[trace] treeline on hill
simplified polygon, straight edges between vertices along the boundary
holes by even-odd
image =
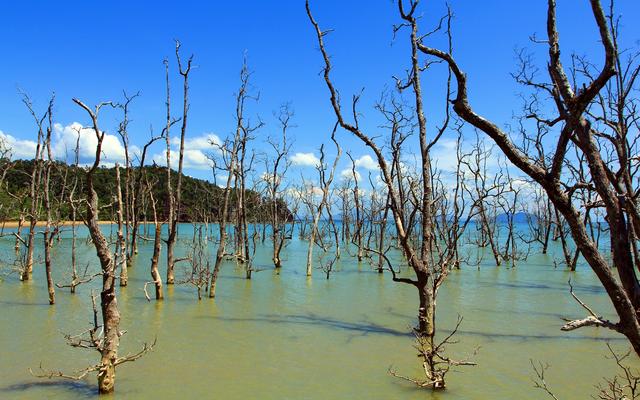
[[[201,221],[204,214],[209,218],[218,218],[222,205],[224,193],[223,189],[208,181],[182,175],[182,195],[179,208],[180,214],[178,218],[180,222]],[[7,172],[5,180],[5,190],[0,192],[0,219],[5,220],[18,220],[22,210],[28,209],[30,202],[29,191],[32,173],[35,164],[34,160],[15,160]],[[117,211],[115,205],[116,181],[116,168],[101,167],[95,172],[94,183],[101,207],[100,216],[102,220],[115,220]],[[63,198],[70,188],[76,175],[78,179],[77,193],[84,193],[85,169],[81,167],[70,166],[62,162],[55,162],[51,177],[51,197],[56,198]],[[155,165],[142,167],[148,181],[153,183],[153,195],[159,206],[157,211],[159,220],[168,220],[168,200],[166,168]],[[254,222],[264,222],[268,220],[273,209],[271,200],[254,190],[246,190],[245,197],[248,220]],[[291,221],[293,216],[283,199],[278,199],[279,220]],[[146,200],[140,203],[140,220],[153,220],[151,207]],[[61,218],[71,220],[71,208],[64,200],[60,205],[61,209],[59,214]],[[234,215],[236,191],[231,189],[230,215]],[[140,167],[133,167],[132,172],[135,181],[141,172]],[[176,179],[177,173],[173,172],[172,180]],[[114,207],[103,207],[113,203]],[[120,171],[124,175],[124,167]]]

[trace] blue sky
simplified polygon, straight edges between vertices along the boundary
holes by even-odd
[[[106,100],[120,101],[122,91],[142,93],[131,109],[130,141],[141,146],[145,142],[152,124],[158,132],[164,122],[164,71],[162,60],[167,56],[172,64],[173,104],[177,114],[181,96],[175,64],[173,39],[181,40],[184,57],[193,53],[195,69],[191,75],[191,107],[188,135],[194,148],[202,145],[202,138],[209,133],[222,137],[233,131],[234,100],[243,53],[247,53],[254,88],[260,92],[260,101],[247,109],[251,116],[259,115],[266,124],[254,144],[259,149],[268,135],[278,135],[276,121],[272,114],[283,102],[290,102],[295,111],[294,152],[316,152],[322,142],[329,143],[329,134],[335,120],[320,72],[322,63],[313,32],[305,13],[303,0],[285,1],[208,2],[74,2],[7,2],[2,8],[3,61],[0,65],[0,131],[16,139],[19,150],[29,148],[23,140],[34,140],[35,132],[32,120],[20,99],[18,87],[31,95],[37,108],[43,110],[52,91],[56,93],[55,121],[60,124],[59,135],[74,122],[89,123],[84,112],[72,103],[71,98],[77,97],[90,104]],[[545,46],[530,43],[529,36],[545,37],[546,1],[451,1],[454,14],[454,43],[456,58],[468,74],[471,101],[478,111],[499,122],[507,123],[517,105],[518,88],[508,73],[516,70],[515,49],[526,47],[539,56],[539,67],[544,68]],[[380,132],[378,118],[372,106],[382,91],[393,87],[392,75],[401,76],[409,63],[406,32],[401,33],[393,40],[392,25],[399,22],[396,5],[390,1],[351,1],[318,0],[311,2],[315,17],[324,29],[335,29],[327,39],[327,48],[332,55],[335,81],[346,103],[353,93],[365,90],[361,103],[364,128],[373,135]],[[558,12],[561,45],[566,58],[573,52],[590,55],[598,63],[602,58],[596,31],[587,1],[560,1]],[[636,46],[640,35],[640,25],[634,23],[640,15],[640,1],[619,0],[616,11],[623,16],[622,42],[625,47]],[[436,124],[442,112],[442,73],[437,71],[425,77],[424,87],[429,121]],[[420,5],[422,30],[430,29],[444,11],[444,1],[430,1]],[[358,157],[369,153],[355,140],[342,131],[339,136],[342,146]],[[101,126],[114,135],[118,114],[105,112]],[[206,178],[211,174],[206,170],[189,168],[189,175]],[[434,38],[433,45],[443,47],[442,39]],[[444,147],[441,156],[448,156]]]

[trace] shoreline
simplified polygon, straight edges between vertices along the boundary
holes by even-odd
[[[17,228],[19,224],[19,221],[0,221],[0,227],[7,228]],[[66,221],[62,221],[57,224],[63,226],[84,225],[84,221],[72,221],[68,220]],[[101,225],[112,224],[116,224],[116,221],[111,221],[106,220],[97,222]],[[46,225],[46,221],[37,221],[36,226],[40,227]],[[27,227],[29,226],[29,222],[27,219],[22,226]]]

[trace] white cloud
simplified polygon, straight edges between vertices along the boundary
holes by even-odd
[[[12,159],[34,159],[37,145],[35,141],[18,139],[10,135],[0,131],[0,141],[4,142],[4,144],[10,151]]]
[[[302,199],[310,197],[320,198],[323,194],[323,190],[319,187],[312,184],[308,184],[301,187],[294,187],[290,188],[286,191],[288,195],[294,198],[298,199]]]
[[[432,152],[432,158],[438,169],[446,171],[455,171],[458,165],[457,154],[457,140],[443,137],[437,143]]]
[[[58,123],[54,124],[54,137],[52,147],[54,157],[67,160],[72,159],[77,143],[79,147],[79,155],[81,159],[94,159],[98,140],[95,132],[92,128],[88,128],[77,122],[73,122],[71,125],[63,126]],[[102,161],[106,163],[125,162],[125,150],[118,136],[106,133],[102,143]]]
[[[346,181],[353,180],[354,174],[352,169],[350,168],[344,168],[340,173],[341,178]],[[362,181],[361,176],[361,175],[356,169],[355,174],[355,176],[360,183]]]
[[[290,161],[295,165],[302,166],[319,166],[320,162],[319,158],[313,153],[303,153],[299,152],[290,157]]]
[[[263,172],[260,176],[260,180],[264,181],[265,183],[270,184],[274,183],[274,182],[279,185],[282,181],[282,175],[279,174],[274,177],[273,174],[267,172]]]
[[[202,150],[189,150],[185,149],[183,156],[183,168],[204,169],[211,169],[213,165],[212,161],[207,156]],[[179,162],[179,149],[175,148],[171,148],[170,159],[172,169],[177,169]],[[153,161],[159,165],[166,166],[166,149],[160,153],[155,154],[153,157]]]
[[[226,188],[226,186],[229,175],[222,175],[218,174],[216,177],[216,181],[215,182],[218,187],[222,188]]]
[[[185,150],[200,150],[212,148],[216,149],[223,144],[218,136],[212,133],[206,133],[201,136],[193,137],[185,137],[185,142],[184,146]],[[180,138],[174,136],[171,140],[171,145],[178,149],[180,144]]]
[[[355,163],[356,167],[359,167],[370,170],[377,170],[379,167],[378,163],[369,155],[364,155],[359,158],[355,160]]]
[[[213,164],[207,155],[212,152],[220,152],[219,146],[223,143],[219,137],[212,133],[208,133],[195,137],[185,137],[183,167],[195,169],[211,169]],[[179,160],[179,155],[180,137],[175,137],[171,139],[171,156],[170,161],[173,168],[177,169]],[[158,165],[166,165],[166,149],[160,153],[154,154],[153,159]]]
[[[379,173],[378,175],[376,175],[374,180],[375,186],[379,189],[384,189],[385,191],[387,190],[387,186],[383,178]]]
[[[520,178],[512,178],[511,183],[514,189],[515,190],[519,190],[525,195],[532,195],[537,187],[536,184],[533,183],[527,180]]]
[[[90,165],[95,156],[96,147],[98,142],[95,132],[92,128],[85,127],[77,121],[65,126],[59,123],[54,124],[52,143],[52,151],[55,158],[69,161],[73,160],[76,143],[79,147],[80,163]],[[212,164],[205,153],[209,150],[220,152],[219,148],[211,144],[221,145],[221,140],[217,135],[210,133],[191,138],[185,138],[184,163],[184,168],[203,169],[210,169]],[[125,150],[119,136],[106,133],[102,145],[102,166],[112,166],[116,163],[125,163]],[[22,140],[0,131],[0,139],[11,149],[12,159],[34,159],[36,150],[36,142],[29,140]],[[171,156],[172,167],[177,168],[179,153],[179,137],[171,140],[172,147]],[[166,150],[152,156],[155,162],[161,165],[166,165]],[[142,150],[137,146],[130,145],[129,154],[132,163]]]

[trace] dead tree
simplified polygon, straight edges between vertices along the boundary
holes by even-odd
[[[418,320],[419,324],[416,330],[425,341],[429,349],[427,358],[429,386],[435,389],[444,388],[445,384],[437,362],[437,344],[435,340],[435,302],[438,290],[446,278],[455,260],[457,252],[453,243],[439,243],[437,229],[439,225],[435,223],[438,193],[434,193],[433,174],[430,151],[447,130],[449,123],[449,104],[451,93],[448,86],[443,103],[445,107],[445,116],[443,122],[434,133],[432,138],[427,138],[427,125],[423,102],[421,79],[422,66],[420,65],[418,47],[422,39],[418,32],[418,26],[415,14],[417,3],[411,2],[410,10],[405,10],[403,1],[398,1],[398,7],[403,23],[395,28],[395,32],[407,27],[410,31],[411,67],[406,80],[396,79],[397,86],[400,91],[410,89],[415,106],[414,111],[417,121],[419,151],[416,176],[408,177],[408,199],[402,197],[397,188],[405,183],[397,181],[398,171],[393,174],[385,153],[372,137],[366,134],[359,125],[358,96],[354,96],[350,109],[353,122],[348,122],[345,118],[337,90],[331,80],[331,62],[323,41],[328,32],[322,31],[312,15],[307,1],[306,5],[308,17],[315,30],[317,41],[324,61],[323,76],[330,95],[330,102],[339,125],[359,139],[375,154],[382,177],[390,196],[390,208],[392,212],[400,246],[406,261],[414,271],[415,279],[403,278],[398,277],[392,263],[386,259],[394,281],[410,284],[417,288],[419,297]],[[403,204],[410,200],[412,209],[408,216]],[[415,238],[412,232],[411,221],[416,221]],[[442,20],[449,25],[450,15]],[[401,160],[397,160],[390,165],[399,164]]]
[[[487,165],[492,156],[493,149],[486,147],[478,136],[470,154],[464,161],[465,167],[464,171],[470,174],[473,180],[473,187],[466,186],[465,189],[477,205],[477,219],[476,223],[477,235],[475,238],[475,243],[479,248],[489,247],[496,266],[500,266],[502,262],[502,256],[498,240],[499,228],[497,223],[498,205],[498,199],[504,195],[506,184],[502,170],[492,174],[489,170]]]
[[[348,245],[351,241],[351,230],[350,226],[351,222],[352,201],[351,203],[352,196],[352,179],[347,178],[343,179],[340,185],[337,189],[337,194],[339,198],[341,213],[341,227],[340,231],[341,241],[345,243],[347,252],[349,252],[349,247]]]
[[[290,186],[285,192],[283,198],[284,204],[286,204],[291,216],[289,223],[284,225],[284,238],[287,240],[291,240],[295,232],[296,226],[300,220],[300,216],[301,200],[300,191],[294,186]],[[283,246],[287,247],[287,242],[285,242]]]
[[[126,287],[128,283],[128,274],[126,240],[123,228],[126,222],[124,219],[123,212],[124,208],[123,203],[120,169],[120,166],[117,162],[115,166],[116,176],[116,192],[115,201],[117,209],[116,210],[117,235],[116,240],[116,247],[114,255],[114,261],[116,269],[120,268],[119,285],[122,287]]]
[[[281,252],[286,240],[286,232],[284,224],[289,221],[281,221],[280,217],[281,209],[283,202],[283,192],[281,188],[283,184],[284,176],[288,170],[290,163],[288,156],[291,148],[291,144],[287,142],[287,132],[291,125],[291,119],[294,115],[288,104],[281,106],[277,116],[281,130],[281,138],[278,140],[269,138],[267,141],[273,150],[273,159],[270,164],[267,160],[265,180],[271,204],[271,220],[272,230],[273,252],[272,260],[276,269],[282,268]]]
[[[137,232],[129,230],[133,228],[135,199],[134,174],[130,152],[128,128],[130,123],[129,114],[129,109],[133,100],[139,96],[139,92],[131,96],[127,95],[127,93],[123,91],[124,102],[118,105],[122,110],[123,114],[123,118],[118,127],[118,133],[122,141],[124,147],[125,165],[124,204],[123,210],[124,228],[124,251],[127,265],[124,267],[123,272],[128,267],[137,251]],[[126,286],[126,272],[125,275],[124,284],[121,276],[120,283],[122,286]]]
[[[52,97],[49,103],[48,109],[46,114],[48,122],[43,145],[47,153],[47,158],[43,166],[43,174],[44,184],[42,188],[43,194],[43,205],[46,216],[45,228],[43,234],[45,265],[49,304],[51,305],[55,304],[55,287],[52,276],[52,269],[51,250],[53,245],[53,241],[58,232],[59,224],[52,227],[53,222],[52,217],[52,211],[51,190],[50,185],[54,159],[51,147],[51,136],[53,128],[53,106],[54,98]]]
[[[333,272],[335,264],[336,264],[337,258],[335,255],[332,257],[327,261],[325,261],[325,256],[324,254],[320,256],[320,257],[318,269],[322,270],[325,274],[327,280],[331,279],[330,278],[330,274]]]
[[[222,208],[218,210],[218,223],[219,231],[218,248],[216,252],[216,257],[208,288],[208,293],[210,298],[214,298],[216,293],[217,278],[225,255],[228,234],[227,229],[229,214],[229,206],[232,182],[234,177],[234,171],[236,167],[238,146],[237,145],[237,140],[233,140],[230,144],[228,139],[223,146],[222,156],[227,174],[226,180],[226,184],[223,190]],[[239,134],[239,128],[236,132],[236,138]]]
[[[77,135],[74,156],[73,182],[69,193],[69,205],[71,209],[71,215],[72,225],[71,229],[72,233],[71,250],[71,261],[72,273],[70,287],[70,292],[75,294],[76,287],[79,282],[77,271],[77,233],[76,224],[78,220],[77,208],[77,203],[75,197],[76,191],[78,187],[79,159],[79,149],[80,135],[78,131],[78,137]]]
[[[10,147],[4,138],[0,137],[0,188],[4,187],[5,179],[13,164],[11,160],[11,149]],[[0,236],[4,236],[4,219],[3,217],[2,233],[1,231]],[[3,205],[0,205],[0,211],[5,211],[3,209]],[[23,220],[23,213],[20,214],[20,219]],[[18,249],[19,252],[19,246]]]
[[[354,185],[353,194],[355,212],[353,240],[357,248],[357,258],[359,262],[363,260],[363,244],[362,240],[363,220],[363,212],[360,197],[360,191],[358,179],[358,174],[356,170],[356,162],[348,151],[347,154],[351,162],[351,168]]]
[[[79,157],[80,129],[78,129],[74,154],[73,175],[73,179],[71,187],[67,196],[68,203],[71,210],[71,219],[72,223],[71,228],[71,274],[69,283],[56,283],[57,288],[69,288],[72,294],[76,293],[76,289],[79,285],[90,282],[95,278],[103,274],[100,272],[91,274],[89,271],[90,263],[86,264],[82,274],[79,273],[77,259],[77,230],[76,226],[78,219],[78,206],[84,199],[76,199],[76,192],[78,188],[79,179],[78,175],[80,171],[79,164]]]
[[[366,206],[366,202],[361,201],[361,217],[364,221],[368,221],[369,231],[363,249],[376,248],[377,257],[372,257],[367,251],[366,255],[371,265],[381,274],[384,272],[386,266],[383,256],[389,251],[391,246],[386,246],[385,237],[387,226],[386,220],[388,217],[388,198],[387,194],[383,188],[378,188],[372,178],[371,172],[368,177],[370,188],[368,206]],[[352,173],[356,171],[352,169]]]
[[[640,232],[640,214],[637,207],[637,184],[629,180],[630,172],[636,170],[637,150],[625,127],[629,113],[623,109],[630,104],[629,93],[636,85],[638,70],[632,58],[630,67],[621,67],[621,54],[617,44],[618,25],[611,8],[608,18],[599,0],[590,0],[591,10],[604,52],[604,63],[600,68],[584,63],[568,74],[561,61],[555,0],[548,0],[547,15],[547,38],[544,42],[548,47],[548,80],[542,82],[532,73],[531,66],[524,65],[517,79],[526,86],[549,97],[555,109],[554,115],[547,116],[540,112],[530,114],[528,119],[544,124],[557,133],[548,158],[551,162],[547,165],[540,160],[529,158],[497,124],[478,114],[469,103],[466,75],[455,60],[451,51],[443,51],[427,46],[422,39],[418,41],[418,49],[423,53],[447,64],[457,83],[457,94],[453,102],[453,109],[464,120],[490,137],[513,164],[544,189],[552,203],[568,224],[575,244],[600,281],[611,300],[619,318],[616,324],[599,318],[578,320],[572,326],[600,326],[612,329],[626,336],[636,352],[640,356],[640,287],[636,273],[631,232]],[[580,211],[584,206],[575,203],[575,190],[590,185],[598,194],[597,204],[606,211],[606,219],[610,229],[611,264],[590,236]],[[564,162],[573,146],[584,156],[591,180],[567,185],[563,171]],[[616,114],[594,105],[602,95],[607,98],[611,94],[612,104],[623,104]],[[608,148],[614,148],[613,157],[609,157]],[[568,76],[577,77],[572,82]]]
[[[192,65],[193,55],[190,56],[184,69],[179,52],[180,48],[180,42],[176,40],[176,45],[175,52],[178,66],[178,70],[183,79],[183,111],[181,121],[181,128],[176,188],[175,193],[168,196],[169,200],[169,232],[167,242],[167,284],[173,284],[175,280],[174,271],[175,264],[174,255],[174,248],[177,238],[178,222],[180,218],[180,214],[182,185],[182,177],[184,154],[184,145],[187,126],[187,121],[189,106],[189,100],[188,96],[189,88],[189,84],[188,80]],[[166,132],[167,154],[167,189],[172,194],[171,187],[169,128],[171,124],[168,76],[167,78],[167,128]]]
[[[116,106],[110,102],[100,103],[92,109],[76,98],[72,100],[79,106],[86,111],[90,118],[97,142],[94,162],[86,172],[86,213],[85,220],[101,266],[103,280],[100,296],[100,303],[102,318],[102,326],[100,331],[97,322],[97,311],[94,311],[95,320],[94,329],[91,334],[90,344],[100,352],[101,358],[100,363],[90,370],[98,372],[98,380],[99,392],[104,394],[113,392],[115,387],[115,372],[116,366],[124,362],[137,359],[148,350],[147,346],[135,357],[117,357],[121,333],[119,329],[120,319],[116,295],[116,264],[106,239],[100,228],[99,222],[99,211],[98,196],[93,185],[94,175],[100,164],[103,142],[106,132],[99,129],[98,115],[101,109],[106,106]],[[101,337],[95,336],[102,332]]]
[[[151,259],[150,272],[153,284],[155,288],[155,296],[156,300],[163,300],[163,289],[162,280],[159,272],[158,265],[161,249],[161,238],[163,222],[158,220],[157,201],[153,194],[153,189],[157,182],[150,182],[148,177],[144,169],[144,165],[148,148],[155,142],[163,137],[168,131],[168,127],[164,127],[162,135],[154,137],[152,132],[151,138],[143,147],[140,160],[137,183],[136,185],[137,189],[132,199],[134,206],[133,211],[134,212],[133,235],[137,237],[138,223],[138,212],[135,206],[137,204],[138,199],[147,195],[152,209],[154,225],[153,253]],[[146,290],[146,282],[143,288],[146,299],[150,300]],[[134,241],[132,238],[132,248]]]
[[[572,252],[569,246],[569,241],[567,229],[565,221],[557,209],[554,210],[555,220],[555,224],[556,232],[554,236],[554,240],[560,240],[561,244],[562,251],[563,257],[563,262],[571,271],[575,271],[576,265],[573,261]]]
[[[166,150],[165,148],[166,162],[166,180],[167,202],[166,206],[168,218],[167,223],[169,232],[171,229],[170,225],[174,219],[175,205],[174,191],[172,187],[171,160],[171,149],[170,130],[175,120],[171,116],[171,98],[169,72],[169,63],[168,58],[164,60],[165,69],[166,91],[166,122],[164,135]],[[173,252],[169,257],[169,250],[167,253],[167,284],[174,284],[175,278],[173,263]]]
[[[38,222],[41,197],[40,187],[42,178],[42,163],[44,150],[43,146],[43,142],[45,134],[44,122],[48,116],[48,111],[41,117],[37,117],[30,98],[25,94],[23,94],[23,102],[27,107],[36,124],[38,130],[34,160],[33,169],[31,173],[30,190],[30,195],[29,230],[26,242],[24,243],[26,247],[26,253],[24,261],[21,267],[21,281],[29,280],[33,269],[34,257],[34,244],[36,229]]]
[[[253,169],[253,165],[255,158],[254,152],[248,164],[245,163],[247,142],[252,138],[248,136],[249,130],[245,128],[241,140],[241,146],[238,167],[238,174],[235,181],[239,183],[237,192],[237,210],[236,231],[237,243],[236,260],[244,265],[245,273],[247,279],[251,279],[253,270],[252,254],[255,254],[255,240],[258,233],[254,226],[251,243],[249,239],[249,228],[247,216],[247,209],[249,205],[247,201],[247,174]],[[257,208],[257,203],[253,205]]]
[[[540,245],[542,254],[546,254],[549,246],[550,237],[553,225],[553,214],[552,205],[544,191],[536,185],[532,190],[531,195],[525,203],[525,207],[529,235],[531,236],[525,241],[530,244],[536,242]]]
[[[227,226],[229,219],[229,214],[230,198],[232,185],[237,177],[237,170],[239,167],[239,155],[241,143],[241,139],[247,130],[244,119],[245,104],[246,100],[252,98],[248,92],[250,74],[245,60],[241,69],[240,76],[240,87],[236,97],[236,128],[234,136],[231,140],[227,139],[222,145],[214,143],[210,144],[218,146],[224,166],[220,167],[227,173],[226,182],[224,189],[222,208],[218,214],[219,236],[219,240],[215,263],[208,286],[209,297],[214,299],[216,290],[217,279],[225,254],[228,235],[227,230]],[[214,172],[219,167],[216,163],[214,166]]]
[[[4,183],[6,176],[14,164],[11,161],[12,150],[11,148],[4,138],[0,137],[0,187],[4,186]]]
[[[99,323],[98,309],[96,303],[96,296],[92,291],[91,296],[93,312],[93,326],[89,329],[76,335],[64,334],[68,345],[76,348],[97,350],[101,355],[102,359],[100,363],[77,371],[73,374],[68,374],[61,371],[44,369],[41,363],[38,372],[34,372],[30,367],[29,372],[34,376],[40,378],[55,379],[60,378],[74,380],[83,380],[90,372],[98,372],[99,390],[99,394],[108,394],[113,392],[115,374],[110,375],[106,375],[109,371],[104,363],[104,353],[108,351],[108,347],[111,345],[106,335],[105,326]],[[115,372],[115,367],[124,363],[135,361],[152,350],[156,344],[155,338],[152,344],[144,343],[143,348],[136,353],[130,353],[125,356],[117,357],[114,353],[110,363],[111,367]],[[117,332],[121,335],[126,332]]]
[[[208,246],[206,235],[206,221],[205,224],[198,223],[194,225],[194,233],[190,252],[188,259],[190,265],[185,272],[185,278],[184,282],[196,288],[198,300],[202,300],[202,293],[207,287],[210,281],[211,269],[209,257]]]
[[[25,216],[26,212],[26,208],[21,208],[17,226],[15,234],[15,238],[16,238],[14,246],[14,250],[16,257],[19,257],[21,248],[23,243],[22,234],[22,230],[26,221],[26,217]],[[16,204],[19,205],[23,203],[23,199],[22,199],[17,196],[13,196],[16,201]]]
[[[153,252],[151,260],[150,272],[151,274],[152,282],[155,288],[155,300],[163,300],[163,294],[162,279],[158,269],[158,265],[161,249],[162,222],[158,220],[157,206],[157,202],[153,194],[153,185],[149,183],[147,178],[146,182],[147,191],[152,209],[154,221],[154,231]],[[144,291],[148,301],[149,298],[145,289]],[[146,290],[146,282],[145,284],[145,288]]]
[[[341,256],[340,237],[340,232],[338,228],[332,211],[334,207],[337,203],[336,199],[337,195],[336,196],[337,191],[335,188],[331,188],[328,195],[325,210],[326,208],[327,218],[326,224],[329,231],[329,234],[333,236],[333,240],[335,252],[335,259],[339,260]]]
[[[235,242],[235,256],[237,261],[243,264],[247,264],[249,260],[250,247],[247,220],[247,184],[246,180],[248,172],[252,170],[255,157],[253,152],[247,163],[247,151],[249,142],[254,139],[253,133],[259,129],[264,125],[262,121],[258,121],[257,125],[252,125],[249,118],[244,117],[246,101],[251,99],[257,101],[259,98],[259,94],[254,96],[247,92],[250,74],[245,61],[242,67],[246,76],[246,84],[238,115],[240,129],[238,153],[237,158],[237,167],[234,172],[236,175],[234,180],[235,184],[236,204],[235,209],[236,213],[234,230]],[[250,270],[247,269],[247,278],[251,276]]]
[[[602,400],[633,400],[640,399],[640,371],[628,365],[627,360],[631,354],[631,350],[621,354],[615,352],[608,342],[607,347],[610,354],[609,358],[615,361],[618,372],[613,378],[604,378],[602,382],[595,386],[596,392],[591,398]],[[533,379],[533,387],[545,393],[552,399],[559,400],[550,385],[547,383],[545,374],[550,366],[541,362],[536,362],[530,360],[531,365],[535,375]]]
[[[441,356],[444,352],[446,347],[456,343],[454,337],[458,330],[463,318],[459,316],[456,325],[451,333],[445,337],[434,347],[425,337],[414,331],[415,339],[414,347],[417,351],[417,356],[421,359],[422,365],[423,378],[415,378],[402,375],[397,373],[394,369],[390,368],[389,373],[394,376],[410,382],[422,388],[430,388],[439,383],[444,383],[446,374],[450,371],[451,367],[464,366],[473,366],[478,365],[470,359],[477,353],[478,349],[473,352],[473,354],[462,360],[453,360]],[[436,372],[435,376],[433,375],[432,366],[435,357]]]
[[[341,153],[341,148],[335,138],[335,134],[338,126],[336,122],[331,135],[331,138],[336,148],[337,153],[327,178],[327,172],[328,166],[325,162],[325,158],[324,143],[320,148],[320,161],[316,168],[319,175],[319,188],[321,192],[321,197],[319,203],[314,206],[313,201],[314,191],[311,187],[311,202],[309,208],[312,213],[313,222],[311,228],[308,248],[307,252],[306,269],[306,274],[309,278],[312,274],[313,264],[313,251],[316,244],[316,240],[318,236],[318,228],[319,222],[325,207],[329,207],[328,202],[329,193],[334,176]]]
[[[512,268],[515,268],[517,261],[525,260],[528,255],[528,251],[520,251],[518,246],[521,241],[522,235],[517,230],[515,223],[515,219],[518,212],[520,205],[522,194],[522,189],[511,176],[507,165],[501,166],[501,170],[504,170],[504,175],[506,180],[505,189],[502,196],[498,197],[497,201],[505,220],[501,227],[501,231],[506,230],[506,237],[502,245],[501,252],[501,257],[503,261],[510,262]]]
[[[384,205],[383,212],[379,220],[379,224],[378,249],[378,256],[376,268],[377,272],[381,275],[384,271],[384,259],[383,255],[386,247],[387,246],[385,240],[387,233],[388,216],[390,207],[389,206],[390,202],[389,193],[384,193]]]

